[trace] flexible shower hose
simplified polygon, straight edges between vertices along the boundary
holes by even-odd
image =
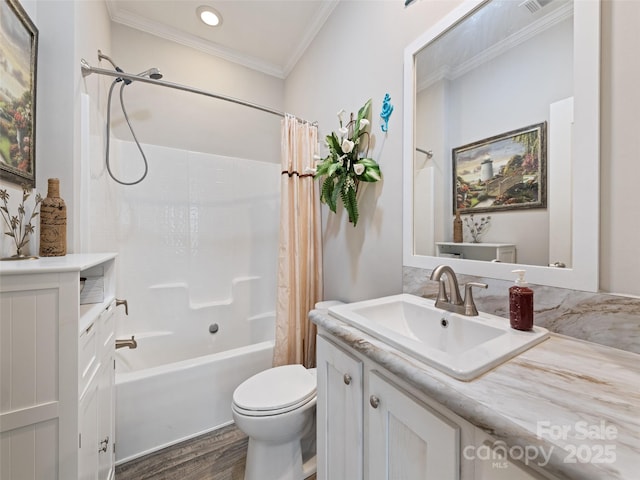
[[[123,95],[124,88],[128,83],[119,78],[112,82],[108,95],[106,129],[106,166],[109,176],[116,182],[122,185],[128,186],[135,185],[143,181],[148,173],[148,162],[144,152],[136,136],[130,121],[124,104]],[[122,84],[120,90],[120,100],[121,108],[130,131],[144,162],[144,172],[141,177],[134,181],[128,182],[123,181],[117,178],[111,170],[110,161],[110,128],[111,106],[112,93],[115,85],[122,80]]]

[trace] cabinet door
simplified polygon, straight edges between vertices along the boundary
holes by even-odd
[[[98,480],[112,480],[114,476],[114,449],[113,444],[114,438],[113,433],[114,417],[113,413],[114,401],[114,378],[113,357],[109,357],[102,365],[97,379],[98,383],[98,408],[97,417],[98,437],[97,435],[98,444],[96,448],[98,452]]]
[[[322,337],[317,337],[317,375],[318,379],[317,394],[317,434],[318,438],[317,453],[318,466],[317,471],[317,480],[336,480],[340,479],[357,480],[363,479],[363,364],[359,361]]]
[[[367,435],[369,476],[371,480],[459,480],[460,437],[459,428],[454,424],[395,386],[373,371],[369,377],[369,390],[370,396],[367,403],[369,430]]]
[[[112,303],[102,314],[99,321],[100,327],[100,346],[101,368],[98,374],[98,410],[97,414],[98,436],[98,480],[112,480],[115,475],[114,469],[115,457],[114,445],[115,417],[115,392],[114,388],[115,380],[114,358],[115,354],[115,336],[114,325],[115,317],[114,312],[116,304]]]
[[[58,440],[60,433],[59,423],[61,407],[59,382],[60,372],[58,335],[60,323],[66,320],[61,304],[57,277],[42,275],[0,276],[0,479],[41,480],[56,480],[64,477],[58,474]]]
[[[98,427],[97,423],[98,401],[98,383],[94,377],[84,392],[79,402],[79,427],[78,460],[78,480],[96,480],[96,475],[98,467]]]

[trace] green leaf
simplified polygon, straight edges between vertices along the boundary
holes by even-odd
[[[349,221],[352,222],[354,227],[357,225],[359,215],[356,196],[356,190],[353,188],[341,189],[341,197],[345,207],[348,213]]]
[[[357,118],[354,125],[354,137],[358,138],[359,136],[360,124],[360,120],[367,117],[369,114],[370,109],[372,100],[368,99],[358,112]]]
[[[335,133],[333,131],[331,135],[327,135],[326,139],[327,143],[332,150],[336,152],[339,152],[339,156],[343,154],[340,142]]]
[[[377,162],[372,159],[368,158],[362,158],[357,162],[365,167],[364,172],[360,175],[358,177],[359,180],[367,182],[375,182],[381,180],[381,175],[380,168]]]
[[[336,209],[335,203],[331,203],[332,201],[335,182],[334,184],[334,178],[328,177],[324,180],[321,191],[321,201],[329,206],[330,210],[335,213]]]
[[[370,158],[360,158],[358,162],[362,164],[366,167],[374,166],[378,167],[378,163],[374,160]]]
[[[316,170],[314,177],[318,177],[328,174],[326,173],[332,162],[330,157],[325,159],[322,162],[317,165]]]
[[[381,173],[378,165],[366,167],[364,173],[358,178],[361,180],[367,182],[376,182],[381,180]]]
[[[334,189],[331,196],[331,201],[330,208],[332,204],[333,206],[332,212],[336,213],[336,209],[338,197],[341,193],[343,189],[345,181],[345,176],[340,176],[342,177],[339,177],[337,182],[334,187]]]
[[[334,176],[338,170],[341,166],[340,163],[336,162],[333,162],[330,166],[327,172],[327,175],[330,176]]]
[[[359,110],[357,119],[358,123],[362,119],[368,116],[371,105],[372,100],[370,97],[365,103],[361,109]]]

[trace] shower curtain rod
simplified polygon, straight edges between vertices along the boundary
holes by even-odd
[[[81,59],[81,69],[83,78],[93,73],[119,78],[162,86],[197,94],[230,102],[255,109],[281,117],[285,117],[285,113],[257,104],[231,97],[214,93],[188,86],[162,80],[158,80],[133,74],[100,68],[90,66],[86,60]],[[317,125],[317,122],[309,122],[296,116],[295,118],[301,122]]]

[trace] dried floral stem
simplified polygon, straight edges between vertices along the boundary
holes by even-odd
[[[0,190],[0,197],[4,205],[0,206],[0,212],[2,212],[2,217],[9,230],[5,232],[5,235],[12,237],[16,246],[18,256],[21,250],[29,241],[29,234],[33,233],[35,230],[31,222],[38,214],[37,209],[39,205],[43,200],[40,194],[36,195],[34,206],[27,223],[23,223],[26,215],[25,204],[26,200],[30,197],[31,193],[27,185],[22,185],[23,194],[21,203],[18,207],[18,214],[12,217],[9,212],[8,201],[10,197],[9,193],[5,189]]]
[[[463,220],[468,229],[472,237],[474,243],[479,243],[480,239],[478,238],[489,228],[490,224],[491,216],[481,217],[479,222],[474,220],[474,215],[472,214]]]

